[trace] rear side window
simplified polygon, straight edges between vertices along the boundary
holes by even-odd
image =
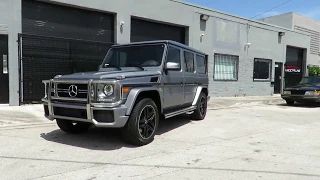
[[[206,61],[204,56],[196,55],[197,66],[197,70],[199,74],[206,74]]]
[[[184,55],[186,67],[186,72],[192,72],[196,71],[194,69],[194,54],[186,51],[185,50]]]

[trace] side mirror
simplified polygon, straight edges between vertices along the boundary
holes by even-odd
[[[179,63],[171,62],[167,62],[165,68],[167,70],[179,70],[180,68],[180,64]]]

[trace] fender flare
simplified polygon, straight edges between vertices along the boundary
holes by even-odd
[[[143,87],[141,88],[137,88],[131,89],[131,90],[126,100],[125,104],[126,108],[127,106],[126,115],[130,115],[133,108],[136,102],[137,97],[138,97],[141,92],[152,91],[156,91],[159,93],[160,99],[161,108],[160,106],[161,111],[162,109],[162,99],[161,94],[159,88],[153,87]]]
[[[192,103],[192,106],[195,106],[197,104],[200,94],[201,93],[203,89],[207,89],[207,87],[202,86],[198,86],[196,92],[194,99]]]

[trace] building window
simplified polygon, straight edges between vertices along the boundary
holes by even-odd
[[[272,60],[256,58],[254,60],[254,68],[253,77],[254,81],[270,81],[271,71],[271,66]]]
[[[238,66],[239,58],[238,56],[221,54],[215,54],[214,57],[214,80],[227,80],[234,81],[238,80]]]
[[[194,54],[186,51],[184,53],[186,68],[186,72],[194,72]]]
[[[206,61],[204,56],[196,55],[197,66],[197,70],[199,74],[205,74],[207,73],[206,69],[207,71],[206,65]]]

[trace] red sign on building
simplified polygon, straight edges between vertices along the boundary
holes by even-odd
[[[289,72],[300,73],[301,71],[301,69],[299,67],[295,66],[285,66],[285,72]]]

